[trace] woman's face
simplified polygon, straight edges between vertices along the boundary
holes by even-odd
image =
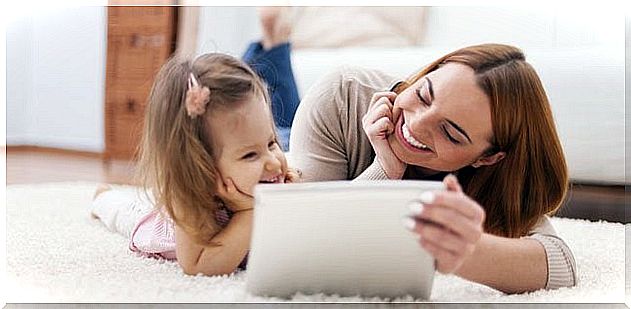
[[[249,99],[233,110],[219,110],[212,113],[209,119],[209,123],[218,156],[217,167],[224,179],[231,178],[236,186],[243,192],[251,195],[256,183],[284,183],[287,170],[287,163],[283,152],[277,143],[269,109],[262,97]]]
[[[449,63],[428,74],[399,94],[394,103],[395,108],[401,108],[401,114],[395,121],[395,132],[387,138],[396,156],[405,163],[418,166],[435,171],[454,171],[478,161],[485,150],[491,147],[492,125],[489,99],[476,83],[473,70],[464,64]]]

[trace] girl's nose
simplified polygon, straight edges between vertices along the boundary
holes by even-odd
[[[265,169],[269,171],[272,171],[279,170],[281,166],[281,163],[279,159],[272,153],[270,153],[265,163]]]

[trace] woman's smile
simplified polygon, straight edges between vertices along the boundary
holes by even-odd
[[[427,143],[423,143],[413,136],[404,120],[403,113],[399,118],[395,127],[396,140],[408,150],[416,154],[421,155],[427,156],[428,158],[436,156],[432,146]]]

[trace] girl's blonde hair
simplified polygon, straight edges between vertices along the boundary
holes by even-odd
[[[493,134],[492,146],[483,155],[491,155],[500,151],[507,153],[504,159],[494,165],[475,168],[468,166],[456,172],[465,193],[481,204],[486,211],[485,230],[497,235],[512,237],[524,236],[533,228],[542,215],[552,214],[558,210],[566,195],[569,181],[567,167],[562,148],[556,130],[549,102],[542,84],[537,74],[530,64],[525,61],[525,57],[521,50],[511,46],[499,44],[484,44],[463,48],[453,52],[435,61],[400,85],[395,91],[399,93],[427,74],[447,63],[459,63],[469,66],[474,70],[478,85],[490,98]]]
[[[218,109],[227,110],[233,109],[252,98],[263,97],[268,105],[270,101],[265,85],[253,70],[245,63],[228,55],[217,53],[201,55],[193,61],[174,56],[159,71],[150,93],[145,117],[138,169],[138,175],[142,184],[154,195],[157,207],[164,209],[175,223],[200,244],[211,245],[211,239],[220,229],[215,219],[215,213],[222,201],[216,196],[218,171],[216,165],[220,149],[213,148],[213,135],[208,124],[208,115]],[[200,85],[210,89],[210,95],[205,114],[193,118],[188,116],[185,104],[188,80],[191,72]]]

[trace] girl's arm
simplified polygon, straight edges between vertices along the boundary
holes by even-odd
[[[198,244],[186,233],[180,228],[176,226],[175,231],[177,260],[186,274],[193,275],[200,273],[207,275],[220,275],[232,273],[238,266],[244,258],[249,249],[250,240],[252,225],[252,211],[241,211],[234,214],[227,226],[212,238],[212,242],[218,244],[218,246],[202,246]]]
[[[212,237],[211,242],[216,245],[204,246],[197,243],[182,229],[176,226],[175,231],[177,260],[186,274],[194,275],[200,273],[207,275],[220,275],[232,273],[242,261],[249,250],[252,227],[254,200],[251,196],[240,191],[235,185],[232,179],[217,178],[217,194],[224,202],[229,209],[234,212],[227,226]]]

